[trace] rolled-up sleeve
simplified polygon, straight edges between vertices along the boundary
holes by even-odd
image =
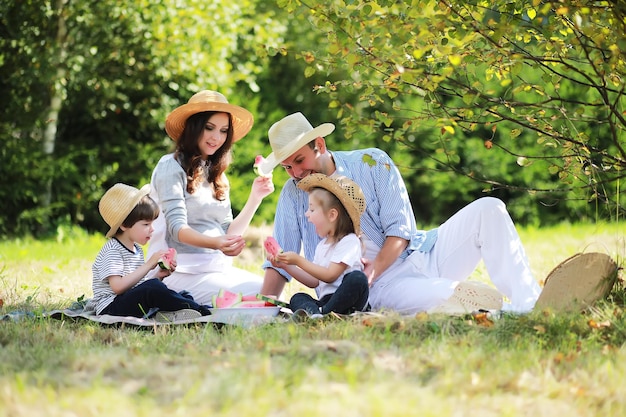
[[[424,237],[424,233],[417,230],[413,211],[405,184],[398,169],[389,156],[382,150],[373,148],[355,151],[339,152],[334,153],[338,174],[345,175],[351,178],[360,185],[366,198],[366,210],[361,219],[361,227],[365,235],[381,248],[387,237],[399,237],[410,242],[408,248],[400,257],[406,257],[410,251],[418,247],[420,242]]]

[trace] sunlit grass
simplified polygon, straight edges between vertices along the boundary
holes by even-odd
[[[365,317],[343,321],[325,320],[302,324],[288,322],[245,329],[193,325],[140,330],[128,327],[109,327],[85,321],[76,322],[42,318],[0,322],[0,416],[208,416],[239,416],[243,415],[300,416],[338,415],[345,416],[573,416],[626,415],[623,387],[626,383],[626,318],[622,303],[610,300],[583,314],[558,315],[540,311],[522,316],[508,316],[484,322],[467,317],[430,316],[423,314],[412,317]],[[18,241],[0,242],[0,293],[6,305],[0,311],[44,308],[66,304],[83,295],[91,296],[91,263],[105,238],[81,234],[55,242]],[[564,259],[580,251],[601,251],[623,260],[625,227],[612,225],[562,225],[540,229],[519,229],[538,281]],[[246,262],[261,262],[264,255],[251,244]],[[481,267],[472,279],[487,279]],[[292,282],[286,292],[294,292],[300,288]]]

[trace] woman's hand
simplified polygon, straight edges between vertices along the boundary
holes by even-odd
[[[216,249],[222,251],[225,255],[230,256],[236,256],[240,254],[245,246],[245,240],[241,236],[237,235],[225,235],[216,238],[218,243]]]
[[[274,191],[274,185],[271,177],[265,177],[257,176],[254,180],[252,185],[251,196],[256,199],[261,200]]]

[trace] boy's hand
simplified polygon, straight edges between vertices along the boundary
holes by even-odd
[[[168,251],[167,249],[163,250],[160,250],[154,253],[146,262],[150,268],[151,269],[152,269],[157,266],[157,265],[159,261]]]
[[[171,273],[175,271],[176,269],[177,263],[175,259],[170,262],[170,269],[157,268],[157,273],[156,271],[155,277],[161,280],[171,275]]]

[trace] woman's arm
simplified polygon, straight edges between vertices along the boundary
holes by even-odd
[[[237,256],[245,246],[245,242],[241,236],[235,235],[226,235],[211,237],[203,234],[186,225],[180,228],[178,234],[178,241],[185,244],[200,247],[219,250],[228,256]]]
[[[250,195],[239,215],[232,221],[226,233],[240,236],[244,234],[263,199],[268,195],[274,191],[274,186],[271,178],[257,176],[253,183]]]

